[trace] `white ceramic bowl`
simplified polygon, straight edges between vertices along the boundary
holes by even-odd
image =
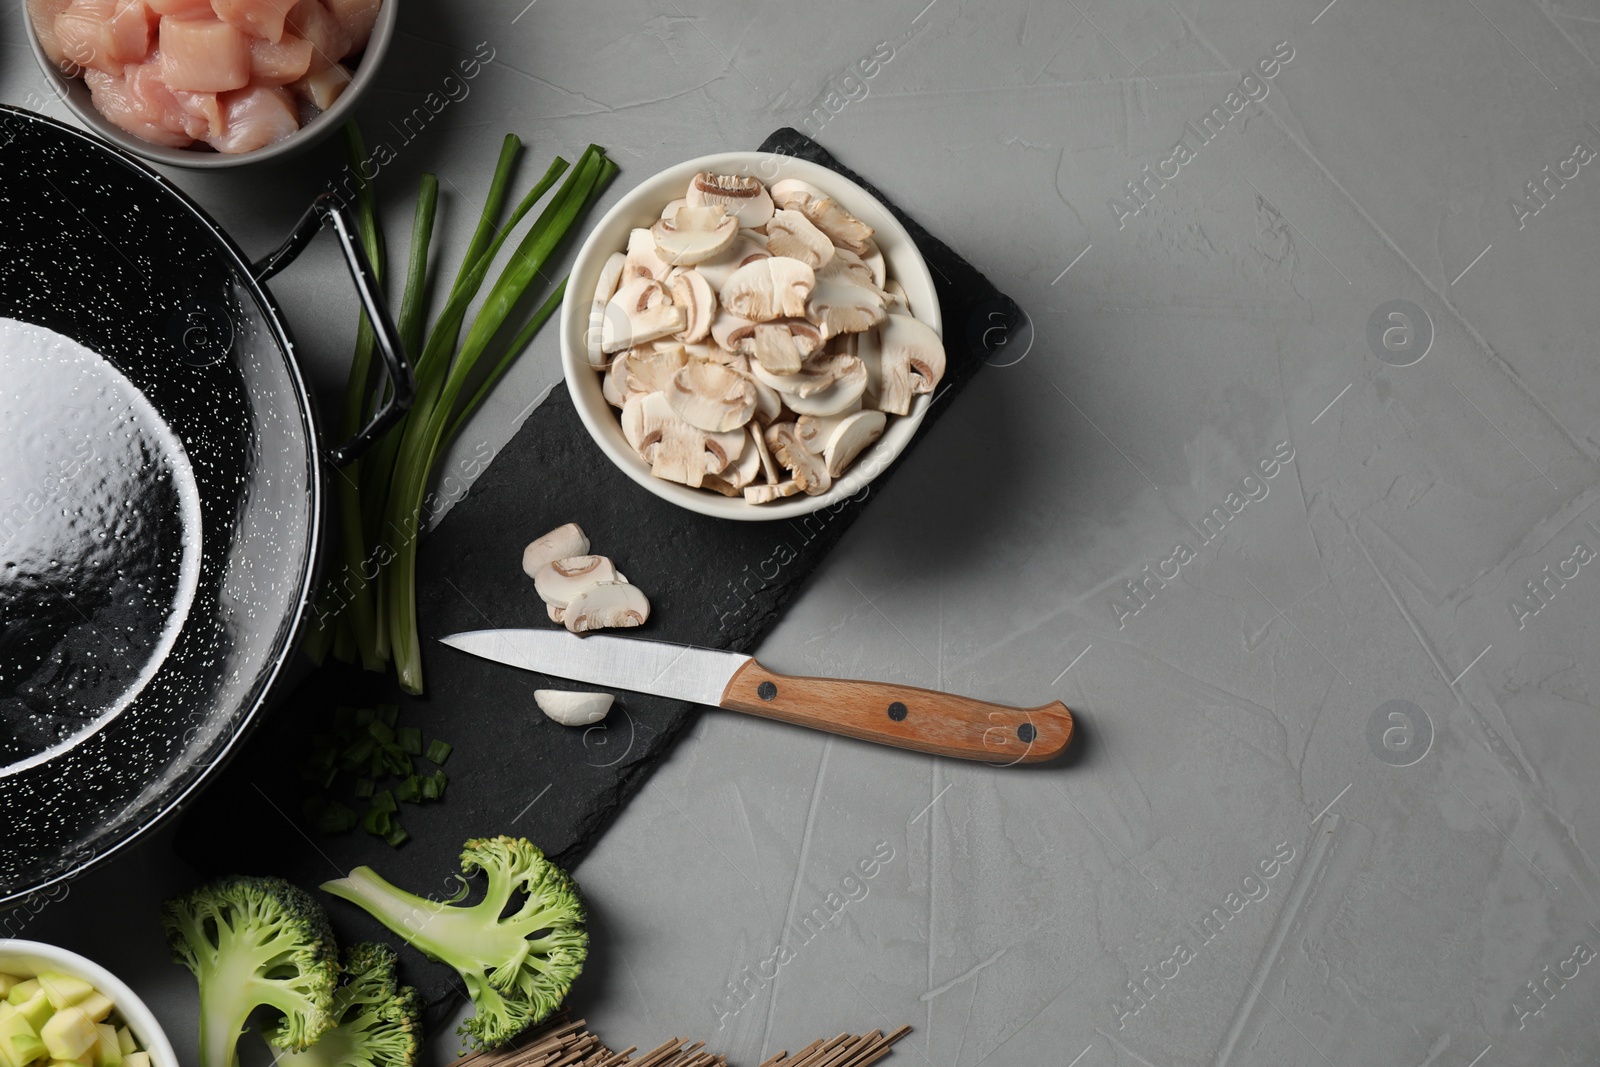
[[[142,1048],[150,1054],[152,1067],[179,1067],[179,1061],[161,1026],[147,1006],[129,987],[108,970],[82,955],[51,945],[26,940],[0,939],[0,972],[32,978],[42,971],[53,970],[85,980],[111,1000]]]
[[[873,228],[890,276],[904,287],[912,314],[943,336],[939,304],[928,267],[906,230],[881,202],[834,171],[811,162],[784,155],[753,152],[729,152],[692,159],[656,174],[625,195],[594,227],[577,254],[562,307],[560,340],[565,379],[580,418],[600,448],[624,473],[653,494],[689,510],[714,517],[752,521],[794,518],[834,505],[858,493],[899,455],[916,431],[932,399],[927,393],[916,397],[907,416],[890,416],[884,435],[857,458],[827,492],[814,496],[799,495],[760,505],[653,477],[648,466],[623,437],[618,412],[604,400],[601,376],[588,365],[584,340],[597,279],[610,254],[625,250],[631,229],[653,225],[667,203],[682,196],[691,178],[700,171],[754,175],[768,185],[788,177],[809,181]]]
[[[383,0],[373,31],[353,73],[352,79],[331,107],[289,137],[251,152],[230,154],[194,147],[177,148],[155,144],[125,131],[108,120],[94,107],[88,87],[81,77],[69,77],[52,63],[39,41],[24,1],[17,4],[29,43],[49,85],[50,91],[64,102],[84,125],[106,140],[131,153],[160,164],[196,169],[225,169],[293,157],[326,139],[343,125],[369,87],[375,83],[378,70],[391,45],[396,25],[399,0]]]

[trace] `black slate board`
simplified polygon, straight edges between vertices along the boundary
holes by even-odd
[[[529,837],[564,866],[575,865],[689,723],[696,706],[640,694],[621,694],[606,723],[583,730],[559,727],[537,712],[532,692],[568,683],[477,659],[438,644],[436,638],[466,629],[552,625],[519,564],[524,544],[552,527],[575,520],[653,602],[650,622],[630,635],[751,652],[898,462],[855,498],[799,521],[765,523],[721,521],[680,510],[638,487],[605,458],[581,424],[563,386],[557,386],[419,548],[419,601],[427,697],[400,698],[402,719],[454,744],[446,802],[402,809],[413,839],[398,851],[361,831],[339,836],[311,836],[297,824],[306,788],[294,771],[335,703],[373,704],[385,684],[372,674],[335,666],[317,672],[279,708],[185,818],[176,842],[180,855],[204,872],[274,873],[309,887],[365,863],[414,892],[433,897],[452,894],[461,843],[470,837],[506,833]],[[934,275],[943,315],[948,368],[912,448],[1020,320],[1019,307],[873,187],[801,133],[783,128],[767,139],[760,149],[810,159],[855,180],[889,206],[914,238]],[[421,989],[437,1017],[449,1009],[461,984],[452,971],[408,953],[407,978]],[[354,908],[330,899],[330,913],[341,941],[392,937]]]

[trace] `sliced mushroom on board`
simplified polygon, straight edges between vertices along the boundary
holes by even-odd
[[[582,529],[575,523],[568,523],[551,531],[532,542],[525,548],[522,563],[525,573],[532,579],[544,565],[555,560],[589,553],[590,543]]]

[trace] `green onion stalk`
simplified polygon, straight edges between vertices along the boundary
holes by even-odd
[[[331,650],[337,658],[380,671],[392,660],[403,689],[419,694],[423,685],[416,615],[415,565],[427,488],[439,456],[561,303],[567,282],[559,282],[491,363],[485,358],[544,277],[543,269],[619,169],[598,146],[590,145],[574,167],[558,157],[501,223],[522,142],[513,134],[505,137],[480,218],[437,317],[428,329],[429,255],[438,208],[439,182],[433,174],[422,175],[416,202],[397,327],[416,380],[415,398],[407,416],[374,444],[363,458],[341,471],[335,494],[341,523],[338,573],[319,599],[318,614],[325,624],[307,636],[306,650],[318,663]],[[375,383],[373,329],[363,314],[340,418],[341,433],[351,437],[384,401],[390,385]],[[357,178],[354,208],[361,240],[380,282],[384,266],[384,245],[371,183],[359,176],[367,154],[353,122],[346,127],[347,150]],[[468,315],[502,248],[518,226],[564,175],[565,180],[516,246],[468,324]]]

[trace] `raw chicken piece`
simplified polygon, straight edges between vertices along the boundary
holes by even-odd
[[[157,50],[145,63],[128,65],[124,70],[129,99],[142,110],[148,120],[172,132],[181,133],[193,139],[203,139],[222,129],[222,116],[216,93],[182,91],[169,88],[162,78],[161,54]]]
[[[290,12],[287,21],[292,32],[310,41],[314,49],[308,72],[316,73],[332,66],[347,55],[350,51],[348,38],[340,23],[320,0],[300,0]]]
[[[219,97],[224,119],[222,131],[207,138],[207,142],[220,153],[240,153],[252,151],[288,137],[297,132],[299,125],[293,98],[283,88],[253,86],[249,88],[222,93]]]
[[[47,57],[58,70],[69,71],[73,65],[66,59],[55,30],[55,18],[69,6],[70,0],[27,0],[26,5],[31,23]]]
[[[160,22],[159,49],[162,54],[162,77],[171,88],[202,92],[215,92],[241,88],[248,83],[250,75],[250,50],[248,37],[235,27],[215,19],[181,19],[165,15]]]
[[[299,96],[313,104],[319,109],[324,111],[331,107],[352,79],[352,73],[340,63],[308,75],[294,83],[291,87]]]
[[[258,37],[251,41],[251,84],[273,86],[285,85],[304,76],[309,68],[313,50],[310,42],[286,33],[276,44]]]
[[[92,100],[97,110],[115,125],[129,133],[156,144],[174,147],[185,147],[193,140],[185,134],[171,131],[148,119],[146,111],[128,94],[125,79],[94,69],[84,71],[84,78],[91,92]]]
[[[159,15],[170,15],[182,18],[209,18],[215,16],[209,0],[146,0],[147,5]]]
[[[327,6],[341,26],[348,39],[348,55],[359,52],[365,48],[378,16],[382,0],[326,0]]]
[[[283,36],[286,16],[297,0],[211,0],[211,6],[218,17],[248,34],[277,43]]]
[[[124,63],[141,61],[148,50],[150,41],[148,13],[142,0],[74,0],[71,4],[57,16],[54,26],[58,46],[68,62],[120,76]]]

